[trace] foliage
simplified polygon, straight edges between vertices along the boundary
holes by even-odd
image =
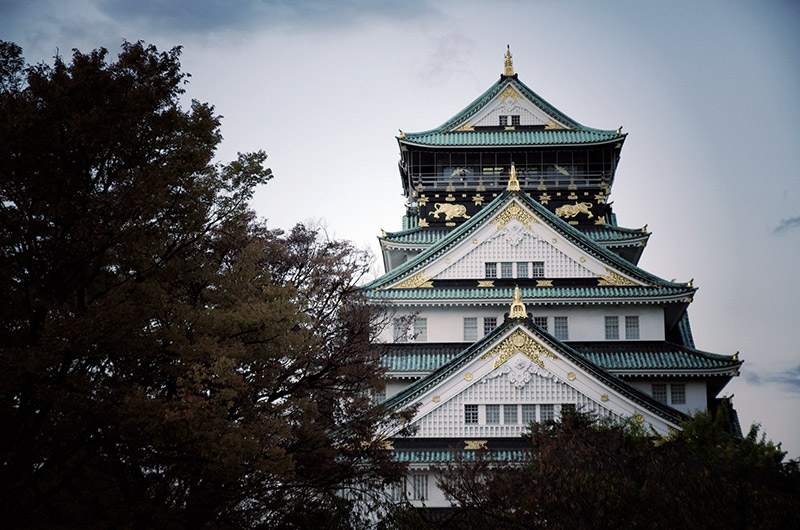
[[[220,120],[211,106],[194,101],[188,111],[179,105],[186,74],[181,73],[178,47],[164,53],[141,43],[124,43],[117,62],[108,62],[103,48],[84,55],[76,50],[69,65],[57,56],[53,65],[24,66],[20,48],[5,42],[0,47],[0,402],[0,500],[6,524],[12,527],[236,528],[324,526],[349,527],[358,514],[339,492],[350,489],[348,500],[400,476],[402,469],[391,461],[376,438],[398,419],[370,405],[370,394],[379,386],[382,373],[375,350],[368,347],[382,320],[352,287],[368,269],[367,257],[346,243],[328,240],[316,231],[299,225],[287,233],[265,228],[246,207],[255,187],[271,178],[263,152],[244,154],[226,166],[211,162],[220,139]]]
[[[567,414],[561,421],[531,425],[529,457],[521,464],[497,464],[486,455],[476,461],[463,461],[441,468],[440,487],[460,505],[440,527],[467,528],[475,527],[573,529],[611,528],[790,528],[800,515],[800,464],[796,461],[783,462],[784,455],[758,434],[756,425],[743,440],[725,432],[724,408],[713,418],[709,413],[699,413],[683,425],[683,430],[664,439],[645,432],[636,423],[600,421],[590,415],[577,412]],[[414,524],[405,528],[426,528],[425,524]]]

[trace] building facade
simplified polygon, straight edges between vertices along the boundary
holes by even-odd
[[[587,128],[556,109],[518,79],[508,50],[501,78],[462,111],[437,128],[417,133],[399,133],[400,173],[406,204],[402,230],[379,236],[386,273],[364,288],[372,302],[392,304],[396,319],[382,338],[389,378],[384,402],[393,409],[419,405],[411,424],[417,429],[413,437],[390,437],[389,444],[398,459],[409,462],[410,476],[398,496],[429,507],[450,505],[436,488],[431,467],[452,457],[451,450],[495,449],[498,458],[515,459],[522,445],[520,437],[530,423],[557,418],[566,407],[618,418],[631,417],[665,435],[694,411],[717,408],[720,392],[742,364],[737,355],[716,355],[695,348],[687,311],[696,290],[691,282],[666,281],[636,266],[650,236],[645,228],[621,228],[608,201],[626,132]]]

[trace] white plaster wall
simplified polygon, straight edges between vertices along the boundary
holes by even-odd
[[[684,380],[676,378],[665,379],[659,378],[635,379],[630,379],[626,378],[626,381],[648,394],[652,396],[652,383],[665,383],[668,385],[674,383],[685,383],[686,399],[686,404],[671,404],[671,393],[668,388],[667,394],[668,404],[675,409],[687,414],[694,414],[694,412],[707,409],[707,387],[705,381],[689,380]]]
[[[620,316],[620,340],[625,340],[625,316],[639,315],[640,340],[665,340],[663,309],[659,306],[645,305],[559,306],[535,306],[528,304],[527,311],[534,316],[548,316],[548,332],[553,333],[553,316],[568,316],[569,341],[605,341],[605,316]],[[427,342],[463,342],[463,318],[475,316],[478,320],[478,340],[483,336],[483,317],[496,317],[498,326],[503,322],[504,316],[509,310],[510,306],[463,306],[421,307],[417,317],[427,318]],[[382,333],[380,339],[385,342],[393,342],[393,329],[390,324]],[[404,308],[394,316],[399,317],[413,314],[413,311]]]

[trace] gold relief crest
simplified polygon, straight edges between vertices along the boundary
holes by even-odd
[[[391,288],[393,289],[414,288],[432,288],[433,285],[431,281],[432,276],[424,276],[425,270],[423,270],[418,273],[403,281]]]
[[[507,338],[499,344],[481,356],[480,360],[486,360],[496,356],[493,369],[496,369],[507,361],[518,352],[522,353],[542,368],[545,368],[543,357],[548,357],[552,359],[558,359],[557,356],[545,348],[526,333],[519,328]]]
[[[600,275],[598,278],[598,286],[639,286],[636,282],[624,277],[617,273],[606,268],[607,275]]]
[[[529,229],[532,229],[531,224],[539,224],[539,221],[532,215],[518,204],[514,202],[510,204],[498,215],[490,222],[497,225],[496,230],[500,229],[511,221],[515,219],[521,223]]]

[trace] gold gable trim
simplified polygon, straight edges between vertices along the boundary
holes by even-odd
[[[503,211],[492,220],[489,222],[497,224],[497,230],[499,230],[509,222],[515,219],[521,223],[529,229],[532,229],[531,224],[539,224],[539,222],[533,215],[516,203],[511,203]]]
[[[431,281],[432,276],[424,276],[425,270],[422,271],[410,277],[396,285],[392,287],[392,289],[415,288],[432,288],[433,286]]]
[[[608,274],[604,275],[599,275],[598,280],[598,286],[638,286],[639,284],[607,268],[605,269]]]
[[[546,368],[542,357],[547,357],[557,360],[557,356],[545,348],[526,333],[520,329],[517,329],[508,337],[499,344],[480,357],[481,360],[487,360],[497,355],[498,356],[494,363],[493,369],[496,369],[507,361],[517,353],[522,353],[542,368]]]

